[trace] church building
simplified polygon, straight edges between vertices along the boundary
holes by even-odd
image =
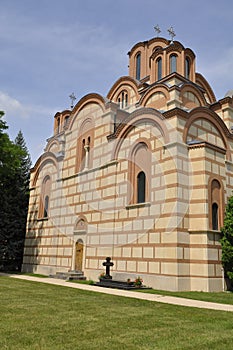
[[[23,266],[23,271],[51,275],[59,272],[82,271],[86,278],[96,281],[104,270],[103,263],[108,256],[114,264],[110,272],[114,279],[122,280],[142,278],[145,285],[158,289],[178,291],[186,290],[219,291],[223,289],[223,274],[221,262],[220,228],[223,224],[225,206],[233,188],[233,102],[231,94],[217,101],[212,89],[207,81],[195,68],[195,53],[180,42],[157,37],[135,44],[129,52],[129,76],[122,76],[111,87],[106,97],[96,93],[90,93],[81,98],[71,109],[56,113],[54,117],[54,134],[48,140],[44,152],[31,170],[30,197]]]

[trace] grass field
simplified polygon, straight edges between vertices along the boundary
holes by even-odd
[[[26,281],[0,276],[0,296],[1,300],[0,317],[1,322],[0,331],[0,349],[23,350],[43,349],[60,350],[72,349],[90,350],[94,349],[103,350],[115,350],[134,349],[138,350],[175,349],[212,349],[231,349],[233,336],[233,313],[226,312],[182,307],[109,295],[34,282]]]

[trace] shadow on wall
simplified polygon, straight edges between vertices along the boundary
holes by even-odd
[[[31,208],[31,210],[28,219],[27,234],[25,238],[24,253],[23,263],[22,270],[24,272],[34,272],[35,270],[35,266],[41,263],[41,256],[39,256],[41,239],[43,233],[44,227],[44,221],[43,219],[39,221],[38,220],[38,209],[36,206],[36,200],[35,200]],[[38,225],[39,222],[39,227]]]

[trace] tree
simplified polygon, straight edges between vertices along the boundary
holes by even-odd
[[[29,198],[29,187],[30,175],[31,161],[30,157],[22,132],[20,130],[15,140],[15,145],[18,146],[21,152],[19,156],[20,165],[17,169],[15,175],[15,183],[14,200],[15,218],[16,216],[15,224],[17,228],[17,238],[16,236],[17,247],[16,256],[20,266],[21,267],[23,256],[24,241],[25,237],[27,217]]]
[[[19,269],[22,259],[23,242],[25,234],[26,218],[26,210],[28,203],[28,179],[27,166],[29,166],[28,153],[26,149],[24,149],[25,144],[21,133],[14,144],[10,139],[8,135],[5,131],[8,127],[3,119],[4,113],[0,111],[0,195],[0,269]]]
[[[222,235],[223,235],[221,239],[222,251],[222,263],[224,268],[225,276],[230,278],[231,281],[233,281],[233,196],[229,198],[225,213],[224,224],[223,228],[221,229]]]

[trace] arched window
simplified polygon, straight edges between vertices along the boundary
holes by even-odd
[[[64,120],[64,127],[66,127],[68,125],[69,117],[70,116],[66,116]]]
[[[136,57],[136,79],[139,80],[140,80],[141,70],[141,55],[139,52]]]
[[[123,110],[124,106],[124,101],[125,95],[124,97],[124,92],[122,92],[122,99],[121,103],[122,102],[121,107]]]
[[[46,195],[44,201],[44,216],[43,214],[44,218],[46,218],[48,217],[49,201],[49,197],[50,196]]]
[[[38,216],[40,218],[48,218],[49,210],[49,206],[51,187],[51,180],[50,176],[46,175],[42,183],[40,201]]]
[[[57,121],[57,133],[59,133],[60,129],[60,118],[58,118]]]
[[[128,105],[128,95],[127,91],[123,91],[120,94],[119,98],[118,96],[118,104],[121,109],[122,107],[122,109],[127,107]]]
[[[146,186],[146,177],[144,172],[142,171],[138,173],[137,178],[137,203],[143,203],[145,202]]]
[[[212,228],[213,230],[217,230],[219,229],[218,216],[218,207],[217,203],[213,203],[212,206]]]
[[[185,77],[188,79],[190,79],[190,61],[188,57],[186,57],[185,62]]]
[[[157,80],[163,79],[162,78],[162,59],[163,58],[159,57],[156,62],[157,66]]]
[[[94,124],[92,119],[90,118],[86,118],[81,125],[79,132],[79,136],[77,142],[77,153],[76,172],[78,172],[90,169],[91,166],[92,168],[93,160],[94,132]]]
[[[173,54],[173,55],[170,56],[170,73],[176,72],[177,70],[177,56]]]
[[[128,184],[128,190],[127,197],[129,205],[132,205],[140,203],[145,203],[150,201],[150,194],[151,172],[151,153],[149,149],[150,145],[146,140],[142,140],[134,144],[130,151],[129,156]]]
[[[125,97],[125,107],[129,106],[128,105],[128,94],[126,92]]]
[[[222,187],[220,183],[217,179],[213,179],[211,182],[210,187],[210,193],[209,214],[209,225],[210,229],[215,230],[220,230],[220,228],[223,223],[223,200],[222,195],[223,195],[222,191]]]

